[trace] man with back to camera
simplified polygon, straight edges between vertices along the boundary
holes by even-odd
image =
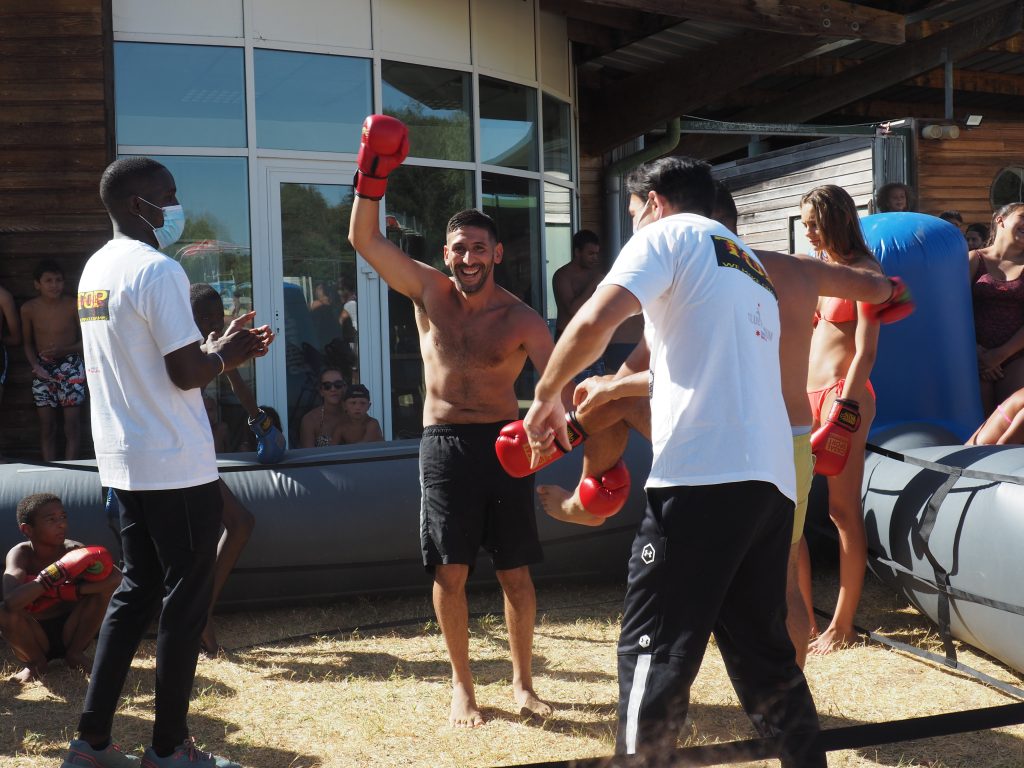
[[[556,346],[524,424],[537,464],[550,454],[554,441],[570,446],[560,391],[601,350],[621,321],[643,310],[650,357],[653,464],[647,484],[648,505],[633,546],[619,647],[619,715],[616,752],[655,755],[673,747],[687,714],[689,693],[712,631],[742,705],[761,734],[778,736],[783,767],[822,767],[827,763],[814,742],[819,726],[814,704],[785,627],[786,570],[793,520],[795,480],[789,422],[782,394],[779,357],[780,318],[775,289],[760,263],[733,233],[709,219],[716,195],[708,164],[688,158],[672,157],[641,165],[628,176],[629,208],[637,234],[629,241],[590,301],[577,313]]]
[[[77,738],[72,740],[62,768],[139,766],[139,758],[124,754],[111,740],[112,719],[136,649],[158,607],[154,739],[142,758],[143,768],[161,768],[187,763],[198,768],[233,768],[236,764],[197,749],[189,734],[186,720],[202,632],[207,620],[222,510],[213,440],[200,391],[213,378],[265,353],[274,336],[268,327],[244,329],[255,313],[236,318],[221,337],[204,341],[192,318],[188,279],[178,263],[159,252],[179,239],[186,223],[172,175],[163,165],[147,157],[126,157],[111,163],[100,180],[100,195],[113,225],[113,238],[87,261],[79,285],[78,304],[88,381],[93,398],[92,417],[95,451],[102,485],[113,488],[119,508],[124,565],[122,581],[103,620]]]
[[[421,541],[425,566],[433,575],[433,601],[452,665],[453,685],[450,724],[474,728],[485,721],[476,701],[469,661],[466,582],[481,545],[490,552],[504,595],[513,671],[513,695],[522,714],[547,717],[552,709],[534,693],[531,668],[536,599],[528,565],[542,559],[534,511],[532,479],[512,479],[499,467],[493,447],[500,428],[519,416],[514,384],[527,358],[542,372],[553,345],[546,323],[533,309],[495,283],[493,270],[503,253],[493,219],[476,210],[457,212],[448,223],[443,257],[451,277],[410,257],[384,237],[379,228],[379,201],[384,195],[387,175],[401,164],[408,152],[407,130],[399,120],[383,115],[372,115],[364,122],[349,234],[350,242],[391,287],[413,300],[426,386],[420,454],[421,490]]]

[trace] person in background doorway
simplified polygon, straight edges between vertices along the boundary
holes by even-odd
[[[912,192],[908,185],[898,182],[891,182],[884,185],[877,190],[874,201],[875,211],[879,213],[890,212],[905,212],[914,210],[914,202]]]

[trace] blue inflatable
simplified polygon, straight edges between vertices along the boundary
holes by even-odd
[[[980,402],[966,241],[957,228],[937,217],[918,213],[880,213],[863,218],[862,225],[867,243],[880,260],[887,274],[900,276],[910,288],[918,307],[915,313],[901,322],[882,327],[877,358],[871,377],[878,396],[877,413],[873,428],[880,429],[904,422],[932,422],[950,430],[961,442],[969,437],[983,420]]]

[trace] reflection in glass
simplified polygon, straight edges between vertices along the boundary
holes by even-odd
[[[402,120],[410,129],[410,155],[414,157],[463,161],[472,161],[471,98],[470,73],[411,64],[383,61],[381,65],[382,75],[383,112]]]
[[[361,126],[366,115],[372,112],[371,93],[371,68],[369,59],[258,49],[254,51],[257,145],[262,148],[343,152],[358,152]]]
[[[404,165],[390,175],[386,198],[386,235],[413,258],[430,265],[448,274],[443,258],[447,222],[453,214],[474,205],[473,172]],[[390,324],[389,341],[391,372],[393,435],[395,439],[418,437],[422,432],[422,415],[425,390],[417,330],[412,301],[393,290],[388,290],[388,300]]]
[[[192,284],[207,283],[220,294],[224,304],[225,324],[252,309],[252,279],[247,162],[245,158],[234,158],[187,156],[155,156],[156,160],[166,166],[175,179],[178,198],[186,213],[186,224],[182,239],[162,251],[180,262]],[[246,421],[247,415],[224,377],[219,377],[209,384],[203,394],[213,402],[208,402],[212,426],[221,434],[222,448],[228,451],[239,450],[250,434]],[[238,369],[243,381],[255,392],[254,363],[250,361]]]
[[[352,187],[343,185],[281,183],[280,194],[283,267],[284,335],[277,343],[285,343],[287,375],[289,445],[299,445],[298,430],[302,415],[321,405],[318,386],[320,371],[328,367],[338,370],[347,383],[359,382],[358,332],[355,253],[346,237],[352,202]]]
[[[546,289],[546,316],[550,328],[554,331],[557,312],[551,278],[557,270],[571,261],[572,251],[571,190],[549,183],[544,184],[544,210],[545,263]]]
[[[1009,203],[1024,200],[1024,168],[1017,166],[1010,166],[1002,169],[996,176],[990,190],[990,199],[993,209],[997,210]]]
[[[246,147],[244,70],[242,48],[186,45],[117,42],[114,46],[116,125],[117,142],[122,145]]]
[[[482,176],[482,210],[496,220],[504,251],[502,262],[495,267],[496,282],[541,313],[544,290],[540,277],[540,233],[538,200],[539,186],[538,181],[485,172]],[[519,400],[531,400],[536,379],[534,370],[529,361],[515,384]]]
[[[523,170],[538,171],[537,146],[537,106],[535,89],[481,76],[479,82],[481,159],[482,163]]]
[[[571,114],[569,105],[547,94],[542,94],[543,120],[544,172],[562,178],[571,179],[572,169],[571,122]]]

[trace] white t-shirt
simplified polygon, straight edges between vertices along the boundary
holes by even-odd
[[[87,261],[79,284],[78,301],[87,378],[92,399],[91,414],[94,444],[102,485],[125,490],[158,490],[191,487],[217,480],[218,475],[212,435],[199,388],[183,391],[172,382],[165,368],[164,355],[203,338],[194,323],[189,298],[189,281],[180,265],[146,244],[133,239],[119,238],[110,241]]]
[[[675,214],[643,227],[625,246],[601,284],[614,284],[629,290],[641,303],[646,323],[645,333],[651,350],[653,464],[647,487],[717,484],[750,480],[770,481],[787,497],[795,500],[795,480],[790,427],[781,389],[779,354],[780,323],[776,293],[760,263],[738,237],[719,223],[695,214]]]

